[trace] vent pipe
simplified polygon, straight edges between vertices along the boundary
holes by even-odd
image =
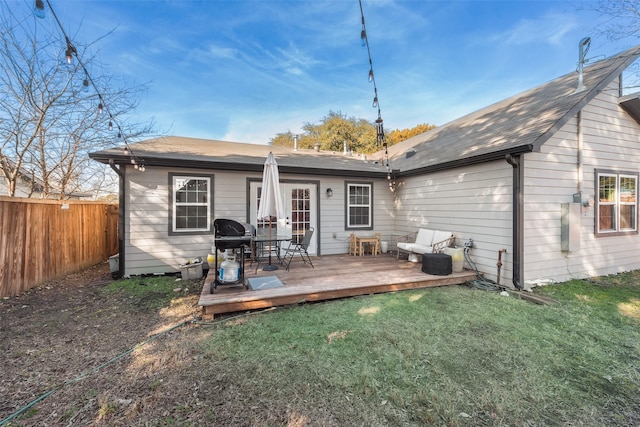
[[[578,74],[578,84],[577,88],[574,93],[583,92],[586,88],[583,81],[583,68],[586,61],[585,57],[589,49],[591,41],[590,37],[586,37],[579,41],[579,53],[578,70],[577,68]]]

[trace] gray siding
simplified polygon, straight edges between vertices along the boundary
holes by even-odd
[[[200,257],[206,258],[212,247],[213,235],[197,235],[181,236],[169,235],[169,173],[206,174],[214,176],[214,218],[228,218],[247,223],[248,179],[261,180],[262,174],[238,172],[148,167],[145,172],[139,172],[128,166],[125,193],[125,275],[134,275],[178,272],[180,264],[191,258]],[[281,181],[311,182],[319,183],[318,192],[319,219],[317,232],[319,254],[346,254],[348,250],[348,238],[350,231],[345,231],[345,181],[355,181],[345,177],[322,177],[280,174]],[[374,199],[375,203],[374,230],[361,234],[371,234],[375,231],[390,237],[394,227],[393,194],[388,190],[387,181],[357,180],[374,183]],[[326,197],[326,188],[333,189],[333,197]]]
[[[397,209],[395,227],[398,233],[410,233],[421,227],[451,231],[456,235],[456,244],[461,247],[466,239],[473,238],[475,247],[468,254],[486,278],[497,280],[497,264],[498,250],[508,249],[502,260],[501,283],[511,284],[512,272],[511,250],[512,234],[512,212],[511,208],[512,188],[512,167],[504,161],[490,163],[435,173],[418,177],[411,177],[399,184],[396,203]]]
[[[597,197],[594,176],[595,168],[637,172],[640,167],[640,143],[637,136],[640,131],[640,127],[618,104],[618,82],[614,81],[582,110],[583,147],[582,152],[582,175],[578,177],[578,165],[577,118],[573,118],[543,146],[541,152],[528,154],[525,163],[525,202],[526,206],[525,223],[525,280],[529,283],[542,283],[546,280],[564,281],[569,279],[611,274],[640,268],[638,253],[640,246],[640,237],[636,235],[595,238],[595,216],[593,207],[581,207],[580,236],[580,249],[572,252],[561,252],[560,232],[561,204],[572,202],[572,195],[582,188],[584,200]]]

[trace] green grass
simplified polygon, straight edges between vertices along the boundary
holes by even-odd
[[[202,286],[199,282],[189,281],[181,281],[172,276],[154,276],[150,277],[140,277],[116,281],[109,284],[99,291],[106,297],[110,295],[116,295],[126,299],[138,308],[144,310],[153,310],[170,305],[171,300],[183,294],[185,288],[189,288],[195,285],[199,290]],[[173,290],[180,288],[178,292]]]
[[[558,304],[542,306],[514,298],[457,286],[363,297],[278,310],[216,325],[211,337],[197,350],[212,362],[209,378],[215,388],[232,397],[241,395],[247,408],[260,408],[240,416],[240,424],[283,425],[296,413],[313,425],[573,425],[640,425],[640,319],[633,314],[640,310],[640,273],[588,281],[575,281],[543,288],[540,292],[559,300]],[[212,410],[208,422],[229,422]]]

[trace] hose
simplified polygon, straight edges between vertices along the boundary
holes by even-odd
[[[49,396],[65,386],[79,381],[85,378],[92,373],[96,373],[102,369],[130,354],[135,350],[140,348],[163,335],[187,324],[209,325],[213,325],[244,317],[251,315],[274,310],[278,307],[273,307],[260,311],[249,312],[234,316],[230,316],[216,321],[206,321],[190,320],[179,323],[164,331],[152,336],[143,342],[139,343],[104,363],[60,384],[59,384],[30,402],[14,413],[0,421],[0,427],[3,426]]]
[[[91,374],[96,373],[102,369],[130,354],[135,350],[149,343],[163,335],[192,322],[193,321],[183,321],[162,332],[152,336],[143,342],[139,343],[120,354],[116,356],[96,367],[86,371],[71,379],[65,381],[57,385],[37,398],[33,400],[14,413],[0,421],[0,427],[3,426],[52,394],[65,386],[79,381],[85,378]]]
[[[505,289],[498,285],[495,281],[488,279],[484,278],[478,269],[476,265],[472,260],[469,255],[469,248],[465,246],[464,251],[464,255],[465,259],[469,265],[476,273],[477,279],[473,280],[467,282],[471,287],[483,290],[495,292],[499,292]]]

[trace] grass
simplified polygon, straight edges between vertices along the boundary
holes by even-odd
[[[549,286],[539,291],[558,300],[559,304],[544,306],[463,287],[451,287],[371,296],[278,310],[216,325],[211,337],[200,344],[199,352],[212,362],[209,378],[217,388],[231,395],[242,395],[248,408],[239,424],[291,424],[292,419],[318,425],[364,425],[638,425],[640,416],[640,273]],[[211,412],[208,422],[229,423]]]
[[[132,304],[143,310],[152,310],[168,306],[175,297],[182,295],[189,290],[190,287],[194,286],[199,289],[202,285],[198,282],[190,281],[181,281],[172,276],[150,276],[119,280],[111,283],[101,289],[101,293],[106,297],[113,295],[118,295],[129,299]]]
[[[566,282],[535,290],[558,301],[555,305],[538,305],[513,297],[456,286],[374,295],[278,309],[230,317],[222,321],[182,327],[136,350],[120,376],[106,368],[92,387],[78,383],[77,395],[70,394],[64,410],[56,407],[62,417],[78,423],[91,420],[100,425],[133,425],[370,426],[616,426],[640,426],[640,271],[612,276]],[[160,314],[182,301],[185,287],[196,297],[202,286],[201,282],[177,282],[174,277],[149,277],[117,281],[99,290],[108,299],[127,302],[133,312],[157,310]],[[36,412],[21,417],[25,425],[35,425],[43,416]]]

